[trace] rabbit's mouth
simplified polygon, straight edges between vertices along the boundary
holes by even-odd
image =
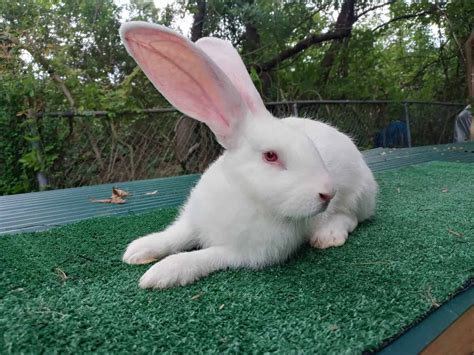
[[[328,208],[329,204],[329,202],[326,202],[322,204],[318,212],[315,213],[316,216],[317,214],[325,212]]]
[[[308,218],[314,217],[319,214],[325,212],[327,210],[329,203],[323,203],[313,212],[308,215]]]
[[[292,211],[285,210],[284,215],[287,218],[296,221],[301,220],[310,219],[326,211],[328,207],[329,203],[324,203],[316,205],[310,207],[303,204],[300,205],[300,208]]]

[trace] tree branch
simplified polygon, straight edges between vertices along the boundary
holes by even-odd
[[[64,80],[60,78],[58,74],[53,72],[51,75],[52,78],[57,84],[65,96],[68,102],[71,109],[74,110],[75,108],[75,102],[70,91],[65,84]]]
[[[431,14],[437,11],[437,9],[438,9],[436,5],[432,5],[430,9],[414,14],[409,14],[403,15],[393,18],[386,22],[376,27],[371,32],[375,32],[382,28],[384,28],[390,24],[397,21],[403,20],[420,17],[426,15]]]
[[[257,72],[265,72],[271,70],[281,62],[297,54],[314,45],[328,41],[335,40],[341,40],[351,35],[353,23],[355,22],[354,14],[355,0],[345,0],[343,4],[337,20],[332,30],[321,34],[311,34],[291,47],[284,50],[272,59],[259,65],[258,64],[254,65]]]
[[[271,70],[281,62],[287,59],[312,46],[317,44],[336,39],[342,39],[350,35],[351,32],[350,29],[345,28],[320,34],[312,34],[297,43],[293,46],[285,50],[280,53],[275,57],[268,61],[261,64],[256,64],[252,66],[259,72]]]
[[[317,13],[321,12],[324,7],[325,6],[322,6],[317,8],[313,11],[307,16],[304,18],[298,23],[297,23],[293,29],[293,31],[297,29],[307,22],[308,21],[312,19]]]
[[[357,20],[362,17],[368,13],[377,9],[380,8],[384,7],[391,4],[395,2],[397,0],[389,0],[388,2],[374,6],[370,8],[365,10],[362,12],[358,14],[356,14],[355,19]]]
[[[64,81],[56,72],[47,59],[42,56],[40,52],[33,44],[33,40],[28,40],[28,46],[22,44],[18,38],[12,36],[7,33],[7,36],[10,42],[14,44],[20,48],[28,52],[33,58],[49,75],[54,82],[55,82],[66,98],[69,104],[71,110],[75,110],[75,102],[71,93]]]

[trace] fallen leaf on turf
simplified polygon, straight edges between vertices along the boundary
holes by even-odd
[[[462,237],[465,235],[463,234],[458,232],[451,229],[448,229],[448,232],[453,235],[458,237]]]
[[[223,304],[222,304],[219,306],[219,310],[222,310],[223,309],[225,305]]]
[[[191,297],[192,300],[196,300],[202,297],[203,295],[203,293],[199,293]]]
[[[444,193],[449,192],[449,189],[447,187],[444,188],[440,191]]]
[[[426,292],[425,298],[430,302],[432,306],[436,308],[440,307],[440,305],[434,296],[432,295],[431,290],[431,286],[428,286],[428,288]]]
[[[146,192],[145,195],[149,196],[158,194],[158,190],[157,190],[150,192]]]
[[[57,274],[60,278],[63,281],[65,281],[69,278],[68,277],[64,271],[59,268],[55,268],[55,270]]]

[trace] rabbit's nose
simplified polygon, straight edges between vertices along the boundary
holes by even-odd
[[[319,196],[321,200],[325,203],[327,203],[334,197],[335,193],[319,193]]]

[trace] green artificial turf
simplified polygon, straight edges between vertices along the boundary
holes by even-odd
[[[447,299],[474,274],[474,212],[473,188],[474,164],[431,163],[377,174],[380,190],[377,215],[373,220],[360,226],[343,247],[321,251],[305,247],[289,262],[260,271],[240,270],[218,272],[190,286],[162,291],[145,291],[137,288],[137,281],[148,266],[130,266],[121,262],[120,257],[127,243],[140,236],[164,228],[175,216],[177,210],[162,210],[137,216],[104,218],[85,221],[44,232],[0,237],[0,333],[0,353],[111,352],[115,353],[202,352],[291,352],[350,353],[373,349]]]

